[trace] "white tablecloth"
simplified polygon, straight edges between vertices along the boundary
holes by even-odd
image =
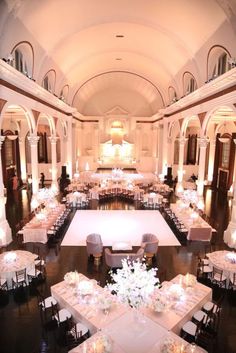
[[[91,334],[93,334],[121,315],[129,309],[123,305],[118,303],[115,297],[105,291],[101,286],[95,285],[93,295],[88,301],[84,302],[78,296],[74,295],[72,288],[66,285],[65,280],[51,287],[51,292],[53,296],[58,302],[61,307],[66,308],[71,312],[75,320],[83,322],[89,329]],[[100,295],[102,296],[106,295],[114,300],[109,311],[109,315],[105,315],[103,311],[99,309],[99,305],[97,301]],[[80,273],[81,280],[89,280],[81,274]]]
[[[182,327],[187,321],[191,319],[194,313],[202,307],[204,303],[211,300],[212,296],[212,289],[198,282],[197,282],[195,286],[184,289],[184,294],[179,301],[173,301],[171,307],[168,311],[164,312],[155,312],[153,309],[147,308],[142,309],[142,312],[151,319],[165,328],[172,331],[177,334],[179,334]],[[168,295],[168,289],[172,284],[176,284],[183,283],[183,276],[179,275],[175,277],[175,278],[168,282],[164,282],[163,287],[159,290],[166,298]]]
[[[190,240],[204,240],[202,241],[210,240],[212,235],[212,231],[215,231],[212,227],[199,216],[197,220],[192,219],[190,214],[194,211],[190,208],[184,209],[178,208],[180,207],[176,204],[171,204],[170,206],[171,210],[175,213],[176,217],[182,222],[188,231],[188,236],[186,237]]]
[[[12,279],[14,276],[16,271],[18,271],[22,270],[26,268],[26,274],[35,267],[34,262],[34,261],[37,257],[37,255],[27,251],[19,250],[15,250],[17,251],[10,251],[0,254],[0,271],[1,277],[7,279],[8,287],[10,289],[11,289],[12,283]],[[4,258],[8,253],[12,253],[12,252],[16,254],[16,260],[12,262],[7,263],[5,259]]]
[[[58,206],[53,210],[48,213],[45,221],[41,222],[34,217],[30,222],[26,224],[24,228],[22,230],[23,237],[23,241],[24,243],[29,242],[34,242],[47,243],[48,239],[47,235],[48,231],[54,224],[60,215],[64,212],[65,208],[65,205],[61,204]]]
[[[225,256],[231,252],[224,250],[222,251],[217,251],[210,253],[207,254],[210,264],[209,264],[212,269],[213,267],[213,266],[221,270],[223,270],[223,274],[226,276],[227,280],[227,284],[229,283],[229,279],[232,278],[233,278],[233,274],[236,273],[236,263],[231,263]]]

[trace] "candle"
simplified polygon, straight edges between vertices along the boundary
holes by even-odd
[[[93,342],[93,353],[96,353],[96,342]]]

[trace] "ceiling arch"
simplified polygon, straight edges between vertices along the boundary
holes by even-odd
[[[16,18],[22,25],[23,31],[27,31],[43,52],[38,61],[38,69],[37,78],[41,77],[50,64],[55,63],[55,69],[58,73],[57,87],[58,92],[65,84],[69,84],[71,97],[84,82],[100,73],[110,71],[125,71],[134,72],[153,82],[167,99],[169,85],[175,85],[180,93],[181,91],[177,76],[181,71],[186,70],[186,65],[190,63],[190,71],[195,75],[200,75],[202,68],[202,62],[198,63],[196,57],[202,47],[207,53],[206,43],[211,41],[215,44],[220,44],[226,38],[235,38],[233,23],[235,18],[235,8],[233,0],[158,0],[128,0],[102,0],[98,1],[90,0],[49,0],[45,1],[31,0],[5,0],[9,14],[7,22],[5,13],[2,17],[5,27],[16,23]],[[8,33],[5,28],[4,33]],[[218,37],[213,40],[214,36]]]

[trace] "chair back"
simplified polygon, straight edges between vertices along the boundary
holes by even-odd
[[[24,270],[20,270],[15,272],[16,278],[16,282],[18,283],[23,282],[25,281],[26,283],[26,269],[22,269]]]
[[[210,241],[212,236],[212,228],[210,227],[201,227],[193,226],[195,227],[190,227],[188,234],[187,240],[197,241]]]
[[[104,252],[103,251],[103,244],[101,239],[101,235],[100,234],[92,233],[93,234],[89,234],[86,239],[86,247],[88,255],[92,255],[96,254]]]

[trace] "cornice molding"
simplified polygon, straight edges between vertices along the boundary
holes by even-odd
[[[34,81],[30,79],[17,70],[13,67],[5,62],[0,58],[0,68],[1,78],[0,83],[5,86],[21,94],[33,99],[54,109],[64,114],[71,114],[76,111],[76,109],[68,105],[57,97],[52,94],[39,85]]]

